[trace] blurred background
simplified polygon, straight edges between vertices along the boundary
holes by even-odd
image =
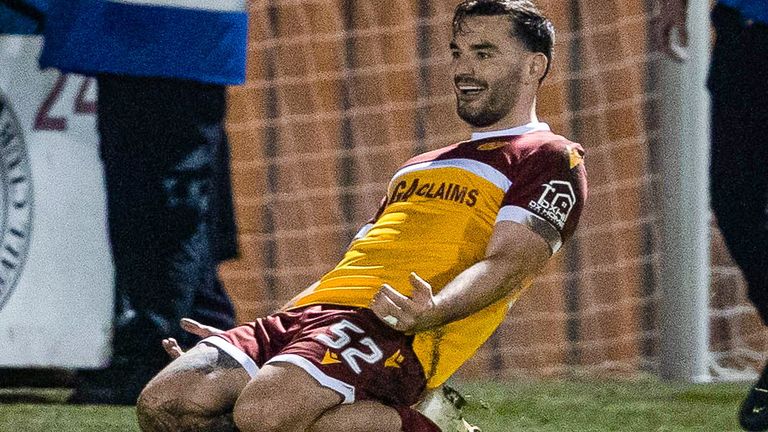
[[[240,257],[221,266],[220,273],[241,322],[271,312],[336,264],[355,232],[372,216],[395,169],[409,156],[469,138],[469,129],[457,118],[449,70],[450,26],[455,0],[281,0],[250,3],[246,84],[229,88],[228,120]],[[661,84],[665,61],[655,48],[652,24],[655,14],[652,0],[542,0],[537,3],[556,25],[557,37],[553,69],[540,91],[539,116],[556,132],[584,145],[591,193],[577,233],[513,309],[497,333],[459,373],[460,377],[632,377],[662,374],[661,339],[663,326],[676,325],[677,316],[659,313],[663,299],[661,277],[665,265],[690,250],[662,253],[664,223],[674,215],[665,212],[663,202],[671,192],[663,167],[672,158],[664,142],[664,99],[672,97]],[[31,226],[60,223],[66,214],[74,225],[85,218],[66,212],[82,201],[79,174],[98,186],[93,110],[94,84],[79,76],[61,77],[55,71],[33,72],[39,48],[34,36],[3,38],[2,86],[27,134],[37,205]],[[744,284],[707,212],[693,206],[689,214],[709,220],[705,235],[710,253],[708,269],[690,269],[711,276],[706,289],[709,306],[699,311],[708,330],[706,372],[716,379],[754,377],[764,358],[767,337],[746,298]],[[102,322],[92,339],[101,360],[78,365],[92,367],[108,356],[110,296],[97,293],[111,288],[104,237],[77,248],[73,253],[94,252],[89,274],[103,274],[92,280],[77,280],[77,298],[59,293],[76,285],[41,287],[39,281],[51,278],[44,265],[27,265],[16,289],[4,291],[6,307],[0,314],[12,333],[13,320],[29,319],[31,300],[20,303],[22,298],[52,297],[69,312],[86,319],[67,331],[86,330],[89,314],[96,310]],[[61,165],[50,139],[65,130],[41,121],[40,110],[44,104],[51,119],[69,118],[68,146],[83,146],[84,159],[72,161],[66,171],[75,177],[55,175],[51,167]],[[93,229],[69,224],[61,229],[34,228],[39,232],[31,246],[30,263],[36,246],[53,262],[72,253],[54,249],[54,239]],[[60,210],[46,208],[44,196],[73,201]],[[707,154],[708,145],[705,139],[682,153]],[[104,234],[102,215],[85,217]],[[98,211],[103,200],[96,189],[89,200]],[[38,90],[33,94],[18,90],[21,82]],[[680,296],[687,296],[692,287],[680,286]],[[40,365],[6,362],[13,368]],[[67,350],[39,350],[42,356]],[[61,271],[83,271],[74,264]],[[51,319],[70,319],[56,312]],[[701,329],[690,328],[693,339]],[[15,341],[29,351],[29,343]],[[30,294],[41,288],[48,294]]]
[[[233,145],[232,158],[242,257],[223,266],[221,273],[242,320],[270,312],[335,264],[353,234],[374,212],[394,170],[410,155],[468,138],[468,129],[456,116],[449,72],[450,22],[455,1],[282,1],[251,4],[247,84],[231,89],[228,128]],[[660,328],[677,318],[659,316],[661,255],[660,228],[664,218],[662,201],[669,192],[659,165],[673,156],[664,153],[661,102],[666,95],[659,78],[664,57],[653,47],[652,1],[543,1],[538,2],[558,29],[553,70],[540,91],[539,117],[556,131],[584,145],[590,186],[589,199],[577,234],[515,306],[498,332],[461,371],[461,376],[630,376],[659,372]],[[734,371],[759,369],[767,338],[745,295],[745,285],[711,223],[711,277],[708,312],[710,371],[717,376],[720,366]],[[708,153],[705,140],[692,151]],[[687,287],[680,287],[680,296],[688,295]]]

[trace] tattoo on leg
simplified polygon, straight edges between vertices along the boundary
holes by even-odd
[[[141,431],[149,432],[237,432],[232,416],[232,409],[239,393],[248,381],[247,374],[236,360],[216,347],[204,344],[192,349],[165,368],[147,387],[140,397],[137,406],[137,415]],[[210,390],[212,384],[216,389],[213,394],[200,395],[196,389],[199,384]]]
[[[176,401],[169,401],[156,407],[144,409],[138,414],[139,426],[143,432],[237,432],[231,413],[207,417],[201,414],[193,413],[188,411],[189,405],[181,409]]]

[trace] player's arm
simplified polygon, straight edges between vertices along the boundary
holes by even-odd
[[[484,258],[463,271],[434,296],[430,285],[416,275],[411,275],[410,282],[413,286],[411,298],[406,297],[391,287],[385,285],[375,296],[370,306],[380,319],[398,330],[413,333],[444,325],[466,317],[502,299],[517,290],[525,288],[535,276],[540,273],[548,260],[575,231],[587,193],[586,174],[583,164],[583,151],[578,144],[554,141],[542,145],[523,159],[512,174],[515,181],[504,197]]]
[[[433,296],[430,285],[414,274],[410,275],[413,293],[411,298],[405,297],[390,287],[384,286],[371,303],[372,310],[383,320],[398,330],[408,333],[414,333],[443,325],[466,317],[504,298],[516,290],[527,286],[531,279],[540,273],[551,255],[550,246],[544,238],[526,226],[513,221],[502,221],[497,223],[483,259],[466,269],[444,287],[438,294]]]

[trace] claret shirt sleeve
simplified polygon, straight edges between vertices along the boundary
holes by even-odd
[[[553,254],[559,250],[562,245],[573,233],[578,223],[587,195],[587,181],[583,158],[584,152],[579,144],[558,141],[544,144],[527,155],[517,164],[512,176],[512,184],[505,195],[496,221],[507,220],[517,222],[527,226],[546,240]]]

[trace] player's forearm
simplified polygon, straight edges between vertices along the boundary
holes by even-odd
[[[528,254],[518,254],[512,257],[498,255],[488,257],[466,269],[444,287],[434,298],[435,306],[434,311],[436,325],[443,325],[466,317],[508,296],[517,290],[524,288],[542,269],[549,257],[539,257]]]

